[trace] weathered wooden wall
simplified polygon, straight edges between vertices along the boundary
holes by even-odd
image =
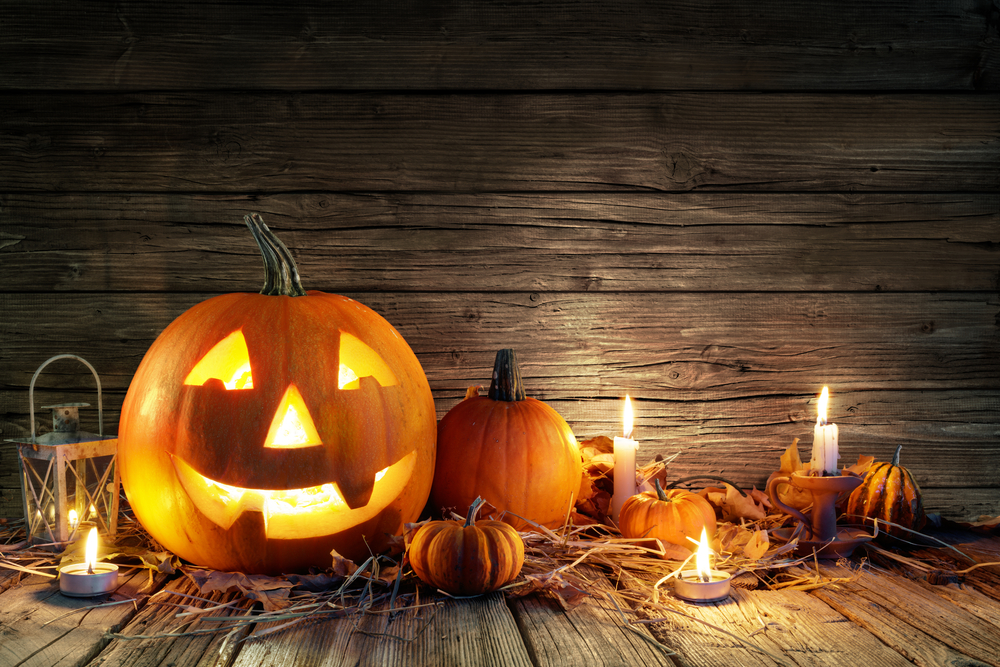
[[[101,372],[112,431],[131,376],[155,336],[184,309],[218,292],[259,290],[262,268],[241,216],[257,210],[293,250],[306,287],[351,295],[379,311],[400,330],[424,365],[442,415],[473,385],[487,381],[496,348],[516,347],[530,393],[557,406],[581,438],[618,432],[623,394],[636,398],[640,460],[677,453],[675,474],[713,473],[760,485],[794,436],[810,444],[816,391],[829,384],[847,463],[864,453],[887,458],[899,442],[932,510],[959,517],[1000,512],[1000,6],[996,0],[806,2],[801,0],[505,2],[223,3],[0,2],[0,424],[3,438],[26,434],[28,383],[37,365],[56,353],[76,352]],[[82,367],[60,361],[40,376],[36,404],[92,398],[92,383]],[[0,446],[0,516],[20,513],[13,448]]]

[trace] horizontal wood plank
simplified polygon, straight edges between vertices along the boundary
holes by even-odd
[[[321,193],[288,195],[0,194],[5,223],[0,239],[4,278],[0,290],[15,292],[127,292],[140,285],[161,291],[245,291],[258,289],[263,279],[259,253],[241,217],[256,210],[291,248],[306,287],[335,293],[367,291],[853,291],[992,290],[997,284],[997,250],[1000,246],[1000,197],[996,194],[943,195],[831,194],[710,194],[680,193],[454,195]]]
[[[894,617],[899,624],[912,626],[919,632],[919,636],[929,636],[957,652],[990,665],[1000,665],[1000,654],[996,651],[1000,643],[1000,627],[982,619],[914,582],[883,571],[876,575],[868,571],[860,571],[853,580],[839,585],[852,595],[852,599],[864,600],[868,605],[868,609],[881,615]],[[829,576],[851,576],[852,572],[844,567],[825,565],[823,571]],[[822,599],[827,596],[822,590],[814,594]],[[830,596],[832,604],[838,604],[836,594]],[[922,647],[919,641],[913,647],[918,650]]]
[[[979,95],[655,94],[436,95],[179,93],[109,94],[12,93],[4,96],[4,113],[0,118],[0,179],[6,192],[46,191],[270,193],[284,191],[553,191],[740,189],[754,191],[850,191],[995,192],[999,187],[1000,97]]]
[[[385,604],[374,608],[371,613],[355,612],[350,617],[307,621],[283,631],[265,634],[272,627],[284,623],[260,624],[245,642],[232,667],[264,667],[270,665],[308,664],[318,667],[340,667],[398,665],[432,667],[443,665],[468,665],[477,667],[502,666],[528,667],[532,664],[510,612],[500,593],[476,598],[456,600],[423,599],[425,603],[440,600],[440,604],[402,610],[389,614]]]
[[[0,594],[0,623],[4,629],[0,637],[0,664],[22,667],[80,667],[89,663],[109,641],[106,633],[120,630],[146,602],[145,598],[162,584],[163,577],[158,577],[151,586],[147,571],[121,572],[119,587],[109,595],[96,598],[72,598],[61,595],[56,579],[33,575],[18,585]],[[133,599],[137,601],[109,606],[94,606],[106,601]]]
[[[747,591],[734,588],[731,598],[723,602],[703,605],[682,604],[682,614],[664,614],[666,622],[649,625],[656,639],[683,655],[685,665],[712,667],[719,665],[785,665],[780,659],[795,656],[795,665],[842,665],[850,662],[850,656],[863,656],[871,664],[905,666],[912,665],[903,656],[885,645],[865,629],[848,622],[842,615],[827,605],[801,591]]]
[[[121,637],[112,638],[108,646],[86,667],[224,667],[232,663],[252,625],[230,627],[223,622],[202,620],[207,617],[215,619],[246,616],[254,603],[238,593],[210,593],[203,596],[191,579],[181,577],[170,582],[120,631]],[[210,613],[190,612],[210,608]],[[174,638],[165,635],[180,634]],[[189,613],[185,619],[179,615]]]
[[[393,324],[417,354],[434,390],[459,398],[469,386],[489,380],[496,349],[516,348],[529,389],[544,399],[635,396],[677,401],[814,393],[825,383],[834,392],[884,390],[993,390],[1000,371],[996,317],[1000,301],[994,293],[810,294],[474,293],[347,293],[375,310]],[[193,305],[213,295],[201,293],[63,294],[0,294],[0,308],[6,315],[0,326],[0,389],[27,389],[33,371],[51,355],[71,350],[96,365],[108,390],[124,389],[150,344],[171,321]],[[91,390],[92,378],[68,361],[41,374],[35,387]]]
[[[627,618],[610,598],[613,588],[598,569],[584,566],[578,572],[588,580],[587,592],[589,597],[569,611],[564,610],[552,595],[536,594],[510,600],[509,604],[535,667],[589,667],[597,665],[670,665],[669,651],[663,648],[643,625],[626,626]]]
[[[5,38],[0,44],[0,88],[99,90],[256,88],[292,90],[327,88],[349,89],[716,89],[943,90],[997,89],[998,83],[997,29],[988,3],[964,2],[792,2],[757,6],[734,0],[713,3],[624,0],[610,5],[598,1],[450,3],[439,1],[401,4],[297,2],[290,6],[256,2],[241,2],[237,12],[229,3],[194,2],[81,5],[72,2],[4,3]]]

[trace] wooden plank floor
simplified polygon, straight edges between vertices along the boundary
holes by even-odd
[[[387,602],[364,611],[336,610],[292,623],[281,619],[268,623],[251,621],[261,608],[233,593],[201,595],[192,580],[182,575],[152,580],[144,573],[130,573],[113,595],[91,601],[63,597],[52,578],[3,574],[5,588],[0,595],[0,666],[228,667],[378,665],[692,665],[842,665],[851,664],[1000,666],[1000,599],[993,598],[1000,582],[1000,565],[988,565],[963,574],[944,577],[908,575],[884,558],[865,559],[862,553],[851,561],[803,567],[801,574],[832,583],[807,591],[734,588],[730,600],[706,605],[687,604],[667,594],[655,605],[636,610],[613,601],[614,579],[593,568],[580,573],[591,583],[585,602],[566,612],[549,592],[509,598],[499,593],[468,599],[449,599],[423,588],[418,603],[389,610]],[[1000,536],[980,534],[961,546],[980,563],[999,560]],[[636,593],[636,581],[629,577],[629,593]],[[953,570],[965,567],[956,559]]]

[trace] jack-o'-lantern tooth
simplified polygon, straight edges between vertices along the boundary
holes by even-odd
[[[242,330],[237,330],[220,341],[196,363],[182,384],[200,386],[212,379],[220,380],[228,390],[244,390],[253,388],[252,373],[248,349]]]
[[[267,448],[291,449],[315,446],[323,444],[302,396],[293,383],[287,389],[276,411],[263,446]]]

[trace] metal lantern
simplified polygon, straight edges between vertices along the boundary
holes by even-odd
[[[120,478],[117,463],[117,437],[103,435],[103,411],[100,379],[92,365],[77,355],[63,354],[48,359],[36,370],[29,387],[31,439],[8,439],[17,444],[27,537],[30,544],[57,544],[72,540],[81,524],[95,525],[101,534],[113,535],[117,529]],[[89,407],[89,403],[71,403],[41,407],[52,409],[54,431],[37,437],[35,431],[34,384],[41,371],[50,363],[61,359],[76,359],[88,367],[97,381],[99,433],[95,434],[79,431],[79,407]]]

